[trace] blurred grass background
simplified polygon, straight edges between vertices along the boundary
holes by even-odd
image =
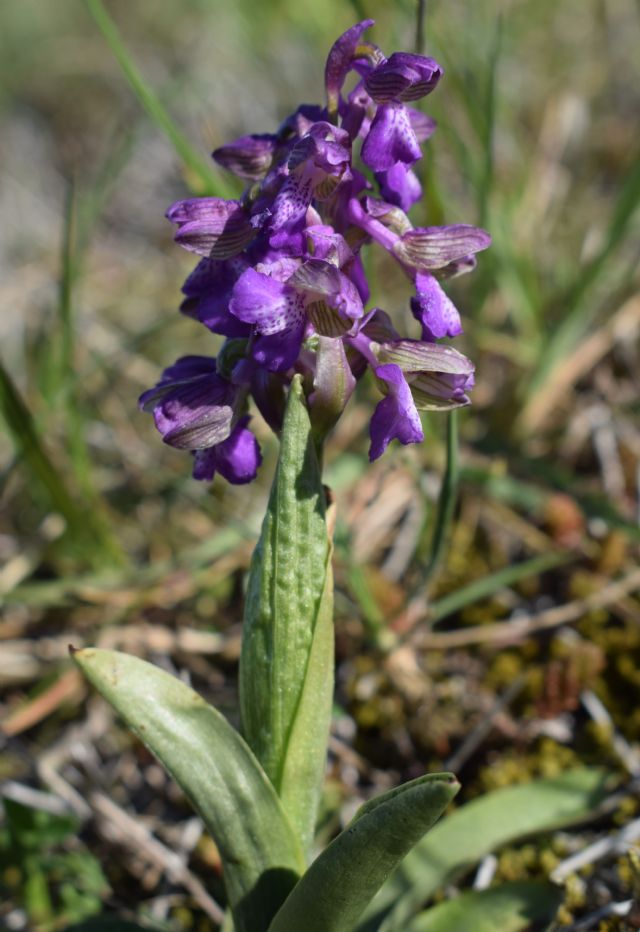
[[[442,766],[516,679],[519,685],[499,728],[493,720],[460,775],[470,794],[580,760],[620,762],[579,704],[584,690],[595,690],[611,716],[611,727],[631,742],[640,738],[637,575],[640,499],[638,202],[640,198],[638,129],[640,12],[636,0],[426,0],[425,51],[443,64],[446,77],[422,106],[439,121],[421,168],[426,198],[413,212],[414,223],[478,223],[490,229],[495,241],[474,274],[453,285],[466,327],[462,347],[479,366],[473,406],[461,414],[460,495],[446,555],[436,574],[426,574],[437,496],[445,460],[445,420],[430,416],[422,448],[395,448],[372,468],[366,466],[367,426],[374,395],[363,385],[329,445],[327,480],[337,493],[338,728],[361,755],[356,773],[333,766],[338,800],[365,785]],[[227,194],[237,189],[207,158],[213,148],[243,133],[269,131],[300,103],[321,101],[324,58],[336,36],[360,17],[377,19],[371,37],[387,52],[415,47],[416,3],[328,0],[321,4],[204,0],[156,3],[8,0],[0,8],[0,298],[0,483],[1,706],[5,746],[0,778],[52,787],[46,762],[80,718],[83,688],[65,661],[66,645],[98,641],[137,651],[175,669],[186,669],[214,702],[234,716],[234,675],[244,575],[263,512],[277,449],[258,422],[265,462],[257,482],[248,487],[194,484],[186,456],[163,446],[135,400],[179,354],[215,353],[216,339],[175,310],[192,260],[173,244],[164,209],[189,191]],[[382,256],[372,266],[375,303],[408,321],[408,286]],[[104,882],[118,902],[137,873],[112,871]],[[24,870],[9,885],[17,924],[24,908]],[[61,927],[59,897],[33,926],[45,930]],[[107,760],[126,739],[106,739],[98,728]],[[510,638],[504,626],[520,617],[525,632]],[[133,806],[146,809],[142,788],[129,793]]]

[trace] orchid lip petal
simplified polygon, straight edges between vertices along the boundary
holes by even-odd
[[[394,100],[379,106],[361,150],[362,161],[375,172],[389,170],[400,161],[410,166],[420,159],[422,153],[405,105]]]
[[[386,396],[377,406],[372,417],[370,426],[371,444],[369,455],[371,461],[375,460],[384,452],[391,440],[397,439],[404,444],[422,442],[424,436],[419,416],[408,384],[400,368],[393,364],[384,364],[375,369],[376,378],[383,383],[387,392]]]

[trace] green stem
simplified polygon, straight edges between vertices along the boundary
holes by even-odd
[[[456,410],[452,410],[449,414],[447,422],[446,447],[446,467],[438,502],[438,508],[436,520],[431,546],[431,555],[425,574],[425,584],[430,583],[443,557],[449,532],[453,519],[456,504],[459,479],[459,467],[458,414]]]

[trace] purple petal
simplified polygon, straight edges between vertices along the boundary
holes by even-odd
[[[370,291],[366,274],[360,254],[357,254],[346,270],[348,275],[355,285],[358,291],[361,300],[364,306],[368,302],[370,295]]]
[[[458,224],[449,226],[418,228],[407,231],[394,246],[394,251],[401,262],[419,271],[429,271],[442,268],[457,260],[464,259],[489,247],[492,238],[486,231],[467,224]]]
[[[372,462],[383,454],[391,440],[398,439],[403,444],[422,442],[424,436],[419,415],[414,403],[409,387],[399,366],[392,364],[387,364],[378,367],[375,371],[376,377],[387,384],[387,395],[377,406],[372,417],[370,428],[371,443],[369,457]]]
[[[325,68],[325,83],[328,100],[336,109],[341,90],[347,75],[351,68],[356,57],[362,34],[369,28],[374,25],[374,20],[364,20],[351,27],[336,40],[329,52]]]
[[[412,169],[402,162],[399,162],[386,171],[376,173],[376,179],[379,184],[382,197],[388,202],[399,207],[406,212],[422,197],[422,189],[419,181]]]
[[[302,297],[286,284],[249,267],[238,280],[233,290],[233,296],[229,305],[230,312],[244,322],[254,324],[258,332],[266,337],[280,332],[297,328],[304,320],[304,306]]]
[[[252,357],[259,364],[271,372],[284,372],[291,368],[298,358],[305,331],[306,319],[302,320],[290,328],[268,336],[258,335],[252,345]]]
[[[271,166],[277,146],[277,136],[270,134],[251,134],[239,138],[215,150],[212,154],[213,159],[219,164],[239,177],[250,181],[257,180],[263,177]]]
[[[179,224],[174,239],[184,248],[199,255],[222,259],[238,254],[255,234],[246,214],[239,201],[217,198],[194,198],[176,202],[167,210],[166,215],[171,222]]]
[[[467,378],[473,374],[474,366],[468,358],[451,346],[416,340],[399,339],[383,343],[377,348],[377,356],[381,364],[391,363],[400,367],[403,373],[428,372],[434,372],[459,376]]]
[[[392,54],[390,58],[373,69],[365,79],[366,89],[376,103],[387,103],[391,101],[407,101],[420,99],[432,91],[437,84],[442,74],[442,69],[434,59],[419,55],[401,52]]]
[[[404,104],[391,101],[379,107],[363,145],[361,155],[363,162],[376,172],[389,170],[398,162],[411,165],[421,158],[421,150]]]
[[[435,277],[427,273],[417,273],[416,278],[417,296],[411,299],[411,307],[413,314],[422,325],[423,331],[422,336],[425,341],[457,336],[463,332],[459,312],[439,284]]]
[[[366,136],[370,128],[371,116],[375,110],[375,106],[364,85],[364,81],[360,81],[348,96],[346,102],[341,99],[339,109],[342,128],[347,131],[351,139],[355,140],[359,135]]]
[[[230,435],[225,441],[210,449],[196,452],[194,459],[193,474],[194,479],[211,481],[217,471],[231,484],[244,484],[253,480],[262,461],[259,445],[253,434],[246,427],[250,417],[244,417],[238,423]]]

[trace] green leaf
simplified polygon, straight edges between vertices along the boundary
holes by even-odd
[[[210,706],[196,693],[174,677],[148,663],[115,651],[86,649],[74,652],[73,658],[88,679],[111,704],[135,734],[154,753],[190,799],[201,816],[219,848],[224,870],[225,887],[238,932],[263,932],[304,867],[301,851],[272,786],[245,742],[220,713]]]
[[[552,884],[541,881],[510,882],[487,890],[466,892],[452,900],[442,903],[423,913],[406,927],[406,932],[492,932],[519,932],[532,929],[532,923],[547,925],[554,917],[563,899],[563,891]]]
[[[436,774],[422,777],[386,793],[364,805],[349,825],[314,862],[295,887],[269,927],[270,932],[353,932],[354,925],[383,882],[416,842],[432,827],[460,787],[452,774]]]
[[[333,692],[333,644],[331,555],[325,510],[325,496],[300,377],[292,382],[283,425],[280,456],[261,535],[252,560],[245,610],[240,675],[240,696],[243,733],[272,782],[306,850],[312,840],[325,765]]]
[[[601,770],[582,768],[572,770],[554,778],[543,779],[495,791],[465,805],[450,815],[412,851],[382,889],[358,929],[385,932],[405,932],[408,918],[440,888],[453,877],[469,869],[481,858],[498,847],[525,836],[554,829],[587,817],[606,795],[607,775]]]

